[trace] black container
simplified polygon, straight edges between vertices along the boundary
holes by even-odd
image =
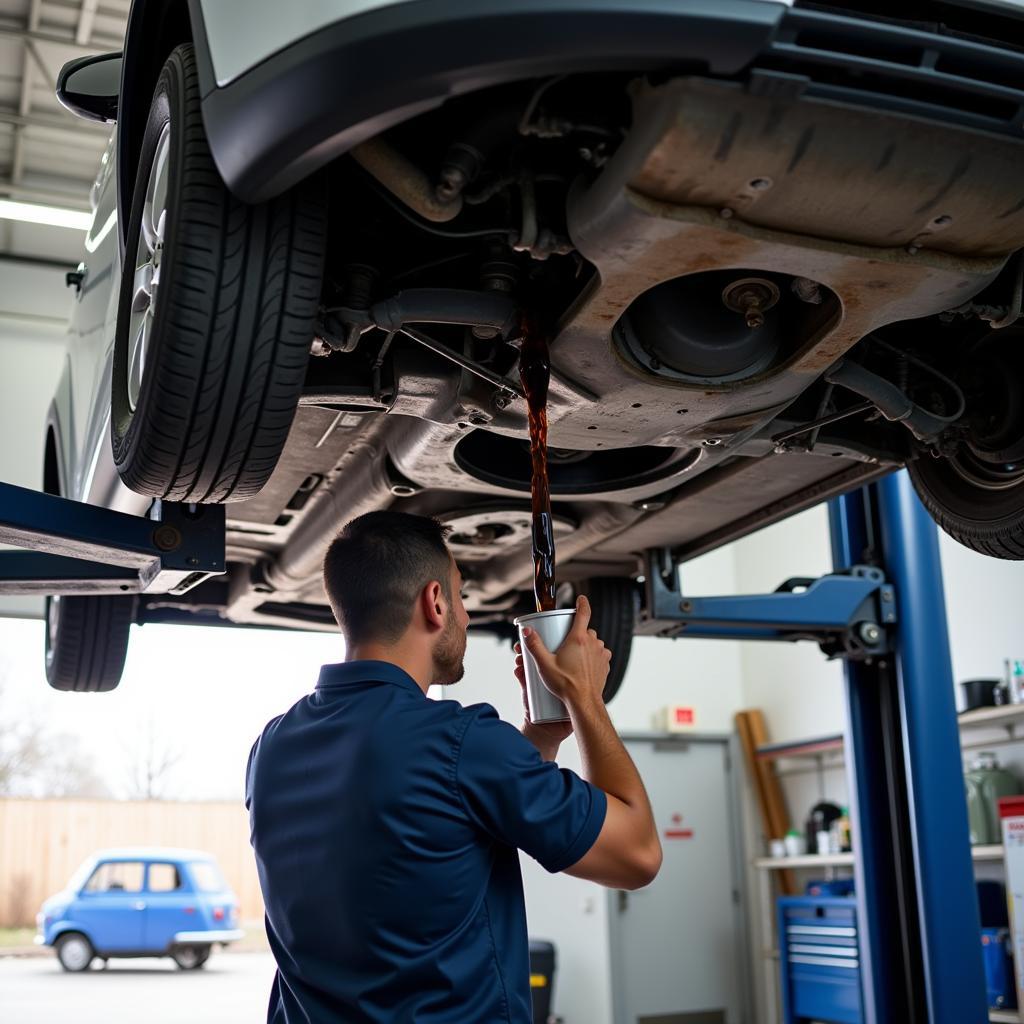
[[[1000,679],[973,679],[960,682],[964,692],[965,704],[964,710],[972,710],[976,708],[993,706],[997,706],[996,690],[1002,684]]]
[[[822,831],[829,832],[832,822],[842,816],[842,811],[840,807],[833,803],[825,801],[817,804],[813,807],[805,824],[805,829],[807,841],[807,852],[811,854],[817,854],[817,832]]]
[[[552,1012],[553,987],[555,968],[555,947],[551,942],[531,939],[529,943],[529,959],[530,965],[533,1024],[547,1024]]]

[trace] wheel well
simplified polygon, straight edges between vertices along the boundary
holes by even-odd
[[[83,938],[94,950],[95,948],[90,937],[80,928],[68,927],[55,934],[52,941],[52,945],[56,946],[60,939],[64,938],[70,935],[77,935]]]
[[[187,4],[179,0],[136,0],[132,3],[126,32],[118,114],[118,220],[123,253],[127,223],[145,128],[155,87],[166,58],[177,45],[194,39]]]
[[[45,447],[43,477],[43,493],[60,496],[61,490],[60,469],[55,432],[52,427],[47,430]]]

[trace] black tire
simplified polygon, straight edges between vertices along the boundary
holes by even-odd
[[[49,685],[57,690],[79,692],[98,692],[114,690],[120,681],[128,648],[130,628],[136,617],[136,597],[111,595],[51,597],[46,598],[45,656],[46,675]]]
[[[908,472],[918,495],[931,516],[946,533],[968,548],[999,559],[1024,560],[1024,469],[1010,470],[986,463],[966,448],[951,458],[933,458],[925,454],[908,465]]]
[[[559,589],[559,606],[570,606],[578,594],[586,595],[591,605],[592,612],[590,625],[611,652],[612,656],[603,695],[606,704],[611,702],[620,689],[629,662],[639,602],[636,584],[630,579],[622,577],[595,577]]]
[[[62,968],[66,971],[73,973],[77,973],[88,970],[95,956],[95,951],[87,937],[79,932],[68,932],[63,934],[56,940],[55,947],[57,958]]]
[[[180,970],[196,970],[202,968],[209,958],[211,953],[211,945],[192,945],[177,947],[171,950],[171,956]]]
[[[140,493],[174,501],[217,502],[244,500],[259,492],[274,469],[291,427],[304,379],[320,295],[326,239],[326,200],[321,175],[262,205],[245,205],[228,192],[213,161],[202,122],[197,66],[191,43],[172,50],[160,74],[146,127],[128,226],[113,359],[111,432],[115,462],[125,485]],[[131,391],[128,378],[133,337],[133,313],[148,325],[144,373],[140,368]],[[159,269],[147,297],[137,290],[136,268]],[[143,211],[164,211],[161,230],[142,235]],[[146,204],[151,183],[160,201]]]

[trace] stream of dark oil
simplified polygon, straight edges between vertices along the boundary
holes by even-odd
[[[528,402],[531,458],[532,542],[535,571],[534,591],[538,611],[546,611],[555,609],[555,553],[547,458],[547,402],[550,373],[550,364],[547,335],[533,318],[524,318],[519,365],[520,377]]]

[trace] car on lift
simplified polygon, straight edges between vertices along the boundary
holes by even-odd
[[[1024,271],[1024,7],[1011,1],[778,3],[761,0],[418,0],[343,4],[134,0],[123,52],[79,59],[62,69],[57,93],[73,112],[116,125],[92,193],[94,217],[78,272],[67,359],[45,436],[44,487],[54,494],[142,515],[156,502],[227,503],[227,574],[169,594],[52,597],[47,612],[47,678],[58,689],[110,689],[119,679],[132,622],[209,622],[334,629],[319,575],[323,551],[345,520],[387,506],[438,517],[449,525],[473,628],[509,634],[511,617],[532,608],[527,411],[516,372],[524,322],[539,324],[550,345],[549,458],[561,601],[589,592],[599,631],[616,653],[607,696],[620,684],[633,634],[650,628],[637,581],[646,557],[674,566],[796,511],[905,467],[934,520],[966,546],[999,558],[1024,558],[1024,329],[1020,324]]]
[[[171,848],[149,847],[100,850],[88,858],[71,877],[65,889],[46,900],[37,916],[36,944],[52,947],[62,968],[72,973],[88,970],[94,959],[170,956],[183,971],[202,968],[216,943],[225,946],[244,937],[238,926],[238,901],[224,880],[215,859],[206,852]]]

